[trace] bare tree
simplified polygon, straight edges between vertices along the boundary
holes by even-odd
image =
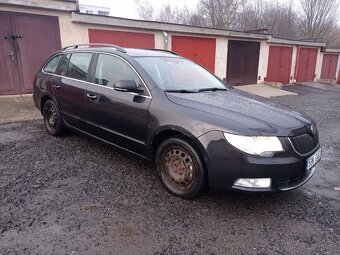
[[[208,22],[211,27],[229,29],[235,27],[235,23],[237,22],[236,18],[238,14],[238,11],[241,6],[241,0],[200,0],[198,7],[199,11]]]
[[[169,4],[166,4],[155,14],[152,6],[148,0],[135,0],[138,12],[141,18],[147,20],[156,20],[164,22],[206,27],[210,27],[226,29],[233,29],[245,31],[261,29],[265,28],[276,37],[287,39],[311,39],[322,38],[328,42],[327,46],[334,47],[340,47],[340,29],[336,25],[339,8],[338,6],[339,0],[299,0],[301,4],[300,11],[294,10],[292,6],[293,0],[289,0],[288,4],[280,4],[276,2],[265,0],[199,0],[196,9],[189,11],[187,7],[181,8],[173,7]]]
[[[337,17],[339,10],[339,0],[300,0],[301,9],[300,13],[301,17],[300,21],[301,33],[302,37],[306,39],[321,38],[325,38],[329,37],[332,32],[336,29]]]
[[[165,4],[160,10],[157,16],[156,15],[156,20],[169,23],[173,23],[189,25],[196,26],[207,26],[207,22],[206,21],[202,16],[198,14],[197,10],[191,11],[186,7],[181,8],[174,8],[169,4]]]
[[[327,41],[327,47],[331,48],[335,48],[339,49],[340,47],[340,27],[338,27],[328,36]]]
[[[299,34],[298,27],[296,23],[297,17],[296,13],[292,10],[292,6],[290,3],[288,6],[276,3],[260,0],[255,1],[243,1],[241,10],[238,18],[239,22],[236,28],[240,30],[253,30],[265,28],[272,34],[277,37],[289,39],[297,39]]]
[[[154,9],[152,5],[149,1],[150,0],[134,0],[136,4],[137,8],[137,11],[139,15],[140,19],[145,20],[153,20],[154,13]]]
[[[176,7],[177,8],[172,8],[170,4],[165,4],[160,10],[158,15],[156,18],[156,20],[169,23],[182,23],[183,21],[183,14],[182,14],[180,9]]]

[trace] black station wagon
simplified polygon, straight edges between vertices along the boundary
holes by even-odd
[[[302,114],[272,104],[259,101],[238,92],[202,67],[170,51],[158,50],[130,49],[112,45],[78,45],[65,48],[51,56],[36,75],[34,83],[34,92],[33,97],[35,105],[42,113],[47,132],[57,137],[67,128],[80,132],[145,158],[153,162],[163,185],[171,193],[179,197],[190,198],[196,196],[206,187],[216,190],[236,189],[246,191],[285,191],[295,189],[308,181],[314,173],[316,164],[321,157],[318,132],[314,121]]]

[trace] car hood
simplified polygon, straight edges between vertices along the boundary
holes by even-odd
[[[245,95],[235,90],[230,90],[226,91],[210,91],[195,93],[166,93],[169,100],[174,103],[181,106],[194,109],[208,114],[207,120],[211,122],[211,115],[215,116],[213,123],[209,123],[225,131],[237,134],[252,135],[264,135],[289,136],[295,130],[302,129],[310,125],[312,121],[309,117],[286,108],[266,101],[262,102],[257,100],[249,95]]]

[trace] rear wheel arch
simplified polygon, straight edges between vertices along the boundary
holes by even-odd
[[[40,103],[40,111],[42,115],[43,113],[43,108],[47,100],[53,100],[51,96],[47,95],[45,95],[41,98]]]

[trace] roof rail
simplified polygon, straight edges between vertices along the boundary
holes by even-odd
[[[116,45],[110,44],[94,43],[91,43],[87,44],[82,44],[67,46],[63,48],[62,49],[62,50],[71,49],[76,49],[80,47],[86,47],[97,46],[97,47],[101,46],[106,47],[110,47],[115,49],[120,52],[125,53],[127,53],[127,51],[121,47]]]
[[[169,53],[174,55],[181,56],[177,53],[169,50],[161,49],[157,49],[151,48],[147,50],[149,50],[160,51]]]

